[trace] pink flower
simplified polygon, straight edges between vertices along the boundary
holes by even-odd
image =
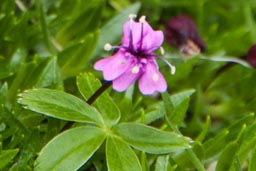
[[[138,79],[139,90],[145,95],[149,95],[155,92],[162,92],[166,91],[167,87],[166,81],[163,76],[160,72],[157,64],[155,59],[158,57],[166,62],[171,68],[173,73],[175,72],[175,68],[164,59],[164,58],[157,56],[153,53],[156,49],[160,48],[163,42],[164,38],[162,31],[154,31],[149,24],[145,20],[145,16],[142,16],[139,21],[140,22],[135,22],[134,19],[137,15],[130,15],[130,20],[126,22],[123,26],[123,33],[122,42],[120,46],[112,46],[109,44],[104,45],[105,50],[117,49],[117,52],[113,55],[107,58],[102,59],[96,62],[94,66],[95,69],[103,72],[104,79],[108,81],[112,81],[113,85],[113,89],[120,92],[124,91]]]

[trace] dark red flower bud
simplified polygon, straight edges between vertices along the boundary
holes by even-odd
[[[205,51],[206,47],[205,43],[204,42],[199,35],[198,30],[194,22],[190,17],[183,15],[175,17],[174,17],[170,19],[167,23],[166,28],[166,33],[165,31],[167,41],[168,43],[177,48],[182,52],[189,55],[193,55]]]
[[[248,49],[247,56],[247,61],[254,67],[256,67],[256,44],[254,44],[254,46],[253,44],[249,50]]]

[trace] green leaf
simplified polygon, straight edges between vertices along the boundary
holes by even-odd
[[[235,157],[231,168],[230,171],[241,171],[242,165],[241,167],[241,163],[238,156],[236,155]]]
[[[245,131],[244,135],[243,140],[239,149],[238,153],[241,163],[243,163],[246,159],[248,155],[248,154],[251,150],[252,149],[253,149],[256,143],[256,123],[251,124],[253,125],[248,126],[246,130]]]
[[[157,157],[157,158],[155,166],[155,171],[169,171],[168,168],[170,164],[169,163],[169,155],[164,155]]]
[[[233,123],[228,127],[229,133],[228,137],[226,138],[230,141],[235,140],[237,136],[237,134],[238,136],[241,130],[244,125],[249,124],[249,123],[254,121],[254,113],[250,113],[241,118],[235,121],[233,121]]]
[[[194,90],[188,90],[175,94],[168,98],[167,95],[168,94],[163,94],[163,97],[166,111],[167,115],[166,115],[169,121],[170,122],[174,124],[179,126],[183,122],[189,103],[189,97],[196,91]]]
[[[124,10],[124,8],[130,4],[129,0],[121,0],[123,1],[117,0],[109,0],[110,5],[113,6],[116,10],[120,11]]]
[[[141,151],[140,160],[142,167],[142,171],[149,171],[149,166],[147,156],[147,154],[143,151],[142,153]]]
[[[102,118],[100,115],[95,109],[80,99],[74,96],[61,91],[46,89],[40,88],[42,89],[34,89],[26,91],[20,95],[19,103],[20,103],[26,108],[39,113],[45,114],[45,115],[61,119],[70,121],[85,122],[95,123],[102,126],[103,122]]]
[[[62,81],[61,76],[60,69],[57,62],[57,57],[51,57],[53,58],[49,59],[42,70],[40,75],[38,76],[37,81],[35,86],[38,87],[48,87],[52,85],[56,85],[60,84],[61,86]]]
[[[37,60],[36,60],[20,64],[20,66],[12,82],[12,84],[9,84],[8,96],[8,100],[11,102],[16,102],[17,94],[20,90],[23,90],[27,88],[25,87],[30,87],[35,85],[35,82],[38,77],[39,74],[37,73],[41,73],[41,72],[45,66],[43,62],[43,65],[42,62]],[[45,59],[44,61],[46,61]],[[40,68],[39,66],[40,64]]]
[[[11,69],[9,65],[5,64],[0,64],[0,79],[2,79],[12,76],[14,74]]]
[[[246,22],[246,26],[248,29],[249,30],[250,30],[251,37],[251,41],[254,42],[256,41],[256,32],[254,28],[255,28],[255,22],[253,13],[253,9],[249,3],[244,2],[243,1],[242,6],[244,13],[246,21],[244,22]]]
[[[99,31],[97,29],[96,31],[91,33],[87,34],[81,38],[79,42],[67,48],[60,53],[58,57],[59,57],[60,65],[61,65],[62,73],[64,76],[68,77],[76,75],[83,69],[84,69],[88,62],[88,61],[92,54],[97,42],[98,38]]]
[[[207,158],[212,157],[217,154],[220,153],[223,148],[223,145],[225,145],[230,142],[235,140],[241,131],[241,130],[246,123],[249,123],[253,121],[254,119],[254,114],[249,114],[236,121],[232,121],[235,122],[231,124],[228,128],[228,129],[223,130],[221,133],[217,134],[214,138],[210,139],[203,144],[203,148],[205,149],[205,157]],[[249,146],[249,141],[248,144]]]
[[[201,133],[200,133],[196,139],[197,142],[202,142],[206,136],[208,131],[210,127],[211,121],[210,115],[207,115],[205,124],[203,125]]]
[[[1,84],[0,91],[0,105],[5,104],[6,100],[6,98],[8,90],[8,85],[6,81],[2,86]]]
[[[157,102],[153,104],[148,108],[148,111],[146,111],[145,120],[145,124],[149,124],[164,117],[166,112],[165,106],[164,103],[160,102]],[[139,123],[141,119],[139,117],[138,121]],[[168,96],[169,98],[169,95]]]
[[[11,162],[12,159],[16,156],[19,151],[19,149],[13,149],[9,150],[0,150],[0,169],[3,169],[7,164]]]
[[[8,71],[10,75],[12,75],[18,71],[19,71],[19,67],[24,63],[27,55],[26,50],[27,49],[22,48],[19,48],[15,49],[15,50],[10,57],[9,63],[7,64],[0,62],[0,72],[1,74],[1,70],[4,69],[4,71],[8,73]],[[15,38],[15,41],[17,41],[17,38]],[[1,79],[1,75],[0,77]]]
[[[177,134],[171,132],[167,132],[156,129],[151,127],[136,123],[125,123],[117,125],[113,128],[113,132],[117,135],[119,136],[125,141],[134,147],[142,151],[143,151],[154,154],[164,154],[172,152],[176,152],[190,147],[189,143],[189,139]]]
[[[210,139],[203,144],[203,149],[205,149],[205,157],[206,159],[212,157],[217,154],[220,153],[223,148],[223,145],[226,144],[226,140],[229,133],[229,131],[225,130],[218,134],[214,137]]]
[[[235,154],[238,149],[239,146],[238,146],[237,142],[230,142],[232,143],[228,144],[224,150],[219,158],[216,168],[216,171],[228,171],[231,167],[236,155]]]
[[[119,121],[120,117],[120,113],[119,109],[112,99],[111,98],[106,92],[105,92],[101,94],[92,105],[96,107],[101,114],[106,124],[110,125],[110,126],[115,124]],[[77,78],[77,85],[80,92],[87,101],[101,86],[101,84],[99,80],[94,76],[92,74],[84,73],[85,74],[80,74]]]
[[[200,171],[205,171],[205,169],[201,162],[198,158],[195,153],[192,149],[187,149],[185,150],[189,157],[191,161],[194,165],[197,170]]]
[[[226,62],[235,63],[243,66],[249,68],[251,68],[250,64],[249,64],[243,60],[240,59],[235,57],[224,56],[218,57],[220,56],[205,57],[201,56],[203,57],[200,57],[200,59],[213,61],[216,62]]]
[[[178,154],[173,157],[174,160],[178,165],[179,166],[183,168],[188,168],[192,169],[193,168],[197,168],[197,170],[203,170],[203,167],[201,161],[202,160],[204,159],[204,149],[203,149],[201,144],[194,141],[193,146],[191,149],[187,149],[182,152]]]
[[[73,15],[68,16],[68,19],[60,29],[56,37],[57,37],[58,42],[65,45],[66,44],[71,43],[69,42],[76,39],[80,40],[80,37],[84,37],[87,34],[96,30],[97,30],[100,20],[102,9],[104,2],[103,0],[88,0],[86,1],[78,1],[73,9]],[[90,45],[89,42],[90,42],[89,40],[88,45]]]
[[[53,45],[53,44],[50,39],[51,39],[50,33],[49,31],[49,27],[46,21],[46,13],[41,1],[35,1],[36,3],[36,5],[38,9],[38,13],[39,17],[40,25],[42,31],[44,42],[48,50],[51,54],[56,54],[56,49]]]
[[[249,166],[248,171],[255,171],[256,169],[256,161],[255,163],[256,159],[256,146],[255,146],[252,152],[252,154],[249,161]]]
[[[99,55],[103,50],[104,45],[107,43],[113,44],[114,43],[119,39],[121,38],[122,32],[122,27],[124,23],[124,22],[128,20],[128,15],[131,14],[136,14],[139,10],[141,6],[141,4],[139,3],[135,3],[132,5],[124,10],[119,14],[109,21],[106,25],[101,28],[101,33],[99,37],[99,41],[98,42],[97,47],[94,53],[94,57],[99,57]]]
[[[124,142],[116,138],[112,137],[108,137],[107,139],[106,148],[106,155],[107,161],[108,171],[142,171],[142,169],[138,159],[134,151]]]
[[[100,146],[105,138],[105,133],[100,129],[96,127],[82,126],[84,127],[79,127],[71,129],[60,134],[50,141],[40,152],[38,157],[35,162],[35,171],[41,171],[52,170],[56,171],[71,170],[76,170],[89,160],[94,153]]]

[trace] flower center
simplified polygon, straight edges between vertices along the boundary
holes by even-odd
[[[140,37],[138,41],[138,44],[135,45],[133,41],[133,29],[134,17],[135,19],[136,15],[130,15],[130,20],[129,27],[130,25],[129,36],[129,46],[127,48],[128,51],[135,57],[139,59],[143,58],[147,58],[148,57],[153,55],[151,55],[146,53],[145,50],[142,49],[143,40],[144,36],[144,23],[146,22],[145,20],[145,16],[142,16],[139,20],[140,26],[141,24],[140,33]]]
[[[151,57],[149,56],[153,56],[150,54],[148,54],[143,51],[144,50],[138,49],[137,51],[131,50],[128,51],[135,57],[139,59]]]

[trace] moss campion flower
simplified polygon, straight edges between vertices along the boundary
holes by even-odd
[[[161,46],[163,42],[164,38],[162,31],[154,31],[145,19],[145,16],[142,16],[139,20],[139,22],[134,21],[135,15],[129,15],[130,20],[126,22],[123,26],[123,34],[122,41],[120,46],[112,46],[109,44],[104,45],[105,50],[117,49],[117,52],[111,56],[107,58],[102,59],[95,63],[94,68],[103,72],[104,79],[108,81],[112,81],[114,90],[121,92],[125,90],[137,80],[138,80],[139,89],[144,95],[148,95],[152,94],[156,92],[162,92],[166,91],[167,87],[166,81],[163,76],[160,72],[157,64],[155,59],[159,58],[165,61],[171,68],[171,71],[174,75],[175,68],[162,57],[158,56],[153,53],[156,49],[160,48],[161,52],[163,52]]]

